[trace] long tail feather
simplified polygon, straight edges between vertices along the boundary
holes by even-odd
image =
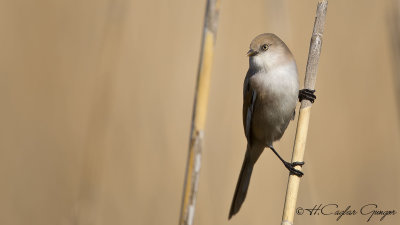
[[[246,154],[241,170],[238,181],[236,187],[234,195],[229,214],[229,219],[238,212],[246,197],[247,192],[254,165],[255,164],[251,162],[249,154]]]

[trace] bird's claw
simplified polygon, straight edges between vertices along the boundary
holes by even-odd
[[[304,165],[304,162],[296,162],[288,163],[290,162],[285,162],[284,164],[287,169],[293,174],[299,177],[301,177],[305,174],[303,172],[294,168],[296,166],[300,166]]]
[[[304,99],[308,100],[312,103],[314,103],[314,102],[316,98],[315,93],[314,95],[315,91],[316,90],[304,89],[303,89],[299,91],[299,93],[298,97],[300,102]]]

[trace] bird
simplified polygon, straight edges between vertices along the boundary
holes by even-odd
[[[249,67],[244,81],[243,90],[243,123],[244,131],[247,141],[247,146],[245,156],[235,190],[228,218],[229,219],[239,211],[245,199],[249,185],[252,172],[256,162],[266,147],[272,150],[290,172],[295,175],[301,177],[304,173],[293,167],[297,166],[302,166],[305,162],[287,162],[280,156],[273,146],[274,142],[280,140],[286,129],[290,121],[294,119],[296,106],[298,100],[307,99],[313,103],[316,97],[314,94],[315,90],[303,89],[299,91],[299,85],[297,67],[296,62],[291,52],[285,43],[276,35],[272,33],[264,33],[257,36],[251,41],[250,48],[246,55],[249,57]]]

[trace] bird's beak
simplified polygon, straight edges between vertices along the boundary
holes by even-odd
[[[247,52],[247,56],[250,57],[254,56],[258,54],[258,52],[251,49]]]

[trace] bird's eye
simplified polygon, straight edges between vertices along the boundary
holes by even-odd
[[[268,50],[269,46],[270,45],[265,44],[263,45],[262,46],[262,50],[264,51]]]

